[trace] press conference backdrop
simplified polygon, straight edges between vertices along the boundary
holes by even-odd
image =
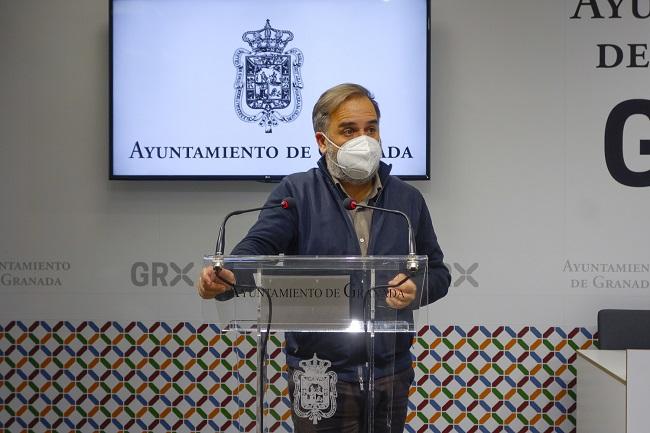
[[[565,326],[593,326],[600,307],[650,308],[650,232],[647,221],[650,213],[650,117],[648,2],[623,0],[615,9],[606,1],[439,0],[431,3],[431,181],[413,182],[427,200],[453,278],[449,296],[429,308],[430,322],[441,327],[451,324]],[[202,321],[201,304],[193,288],[203,254],[213,251],[217,224],[229,210],[260,205],[274,185],[243,182],[130,182],[108,181],[108,18],[105,0],[5,1],[0,1],[0,135],[2,142],[0,164],[2,215],[0,251],[0,315],[3,320],[129,320]],[[242,216],[228,224],[228,247],[240,239],[256,217]],[[367,26],[369,45],[375,32],[387,32],[360,17],[359,25]],[[346,66],[330,58],[310,61],[339,70]],[[303,75],[305,92],[315,96],[325,89],[310,89],[310,76]],[[402,87],[411,77],[406,73],[391,85]],[[387,89],[375,88],[380,105]],[[365,47],[346,47],[363,56]],[[310,131],[304,130],[304,141],[313,141]],[[304,106],[313,107],[313,96]]]

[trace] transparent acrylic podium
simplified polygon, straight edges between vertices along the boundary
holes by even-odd
[[[282,256],[222,256],[224,267],[235,274],[235,286],[217,299],[203,304],[203,320],[218,325],[222,331],[255,337],[258,349],[253,355],[257,373],[257,383],[235,385],[233,394],[255,386],[255,393],[251,399],[234,395],[231,401],[237,402],[236,413],[254,413],[255,432],[286,431],[288,425],[296,431],[310,432],[356,410],[367,432],[393,432],[402,417],[393,406],[393,381],[389,379],[411,367],[404,364],[404,354],[409,345],[404,343],[414,331],[414,322],[426,323],[426,308],[419,311],[420,306],[426,305],[427,256]],[[291,418],[269,407],[266,378],[266,343],[270,332],[286,332],[287,345],[293,352],[286,355],[290,395],[283,395],[291,409]],[[337,381],[359,389],[361,402],[355,402],[356,409],[337,401]],[[251,431],[251,423],[234,423],[231,431]],[[400,290],[390,285],[405,280],[411,289]],[[213,267],[215,256],[204,256],[204,266]],[[241,361],[249,362],[247,352],[235,350]],[[406,272],[407,263],[416,264],[417,271]],[[286,389],[287,383],[282,381],[273,389]],[[270,397],[276,402],[284,397],[276,394]],[[396,365],[396,349],[401,363]],[[300,424],[300,429],[294,427],[293,420]]]

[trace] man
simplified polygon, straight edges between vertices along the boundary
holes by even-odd
[[[315,136],[321,155],[317,168],[287,176],[271,193],[268,203],[277,203],[285,197],[294,197],[299,206],[291,211],[273,209],[264,211],[246,236],[232,251],[232,255],[275,255],[281,253],[289,255],[407,255],[409,242],[403,230],[404,222],[397,216],[367,209],[346,210],[341,203],[348,196],[357,202],[405,212],[412,221],[417,253],[428,255],[428,286],[421,289],[427,302],[432,302],[446,295],[450,281],[424,199],[417,189],[389,174],[391,167],[380,161],[381,153],[379,126],[380,110],[371,93],[362,86],[354,84],[340,84],[323,93],[313,109],[312,118]],[[314,353],[330,362],[337,375],[337,411],[332,418],[320,420],[317,424],[292,412],[295,431],[299,433],[316,432],[349,432],[360,433],[366,431],[364,378],[367,358],[363,335],[327,333],[317,335],[310,333],[287,333],[286,342],[290,395],[294,398],[293,370],[300,369],[299,361],[311,358]],[[386,338],[379,338],[376,346],[375,405],[376,420],[374,432],[403,432],[407,408],[408,391],[414,375],[410,353],[412,334],[391,334],[391,341],[384,345]],[[235,276],[224,268],[217,277],[211,268],[205,267],[199,280],[199,295],[204,298],[223,298]],[[403,309],[415,300],[416,284],[400,272],[388,284],[395,285],[398,296],[387,296],[385,303],[395,309]]]

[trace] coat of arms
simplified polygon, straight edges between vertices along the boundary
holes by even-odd
[[[315,353],[312,359],[300,361],[299,364],[304,371],[295,370],[293,379],[295,384],[294,395],[294,413],[301,418],[308,418],[316,425],[320,419],[329,418],[336,412],[336,401],[337,393],[336,389],[337,375],[333,371],[327,372],[327,369],[331,366],[331,362],[327,360],[319,360]]]
[[[303,63],[303,54],[299,49],[293,48],[285,51],[285,47],[293,38],[293,32],[272,28],[267,18],[264,29],[244,32],[241,39],[248,43],[251,50],[240,48],[235,51],[233,61],[236,68],[235,97],[234,103],[236,113],[241,120],[247,122],[256,122],[265,129],[266,133],[272,133],[272,127],[277,126],[279,122],[291,122],[297,118],[302,108],[301,90],[303,86],[300,69]]]

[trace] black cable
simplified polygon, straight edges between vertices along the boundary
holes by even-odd
[[[376,290],[387,289],[395,288],[400,286],[418,273],[415,273],[407,273],[403,279],[396,283],[392,285],[388,284],[389,285],[380,285],[369,288],[364,294],[362,301],[363,305],[363,313],[364,329],[364,333],[367,333],[366,306],[368,298],[367,298],[370,293],[376,291]]]
[[[415,276],[422,271],[413,272],[405,271],[405,277],[401,280],[394,284],[382,285],[374,286],[365,291],[362,301],[363,307],[364,339],[366,351],[367,362],[370,362],[371,357],[375,355],[370,351],[370,344],[367,326],[368,321],[367,318],[367,310],[366,308],[369,294],[378,290],[396,288],[400,286],[411,278]],[[364,376],[363,380],[367,383],[364,389],[365,413],[365,419],[368,420],[369,411],[372,410],[369,403],[370,381],[370,369],[366,368],[364,371]],[[374,319],[373,321],[373,327],[374,325]]]
[[[257,290],[261,294],[265,295],[267,298],[269,306],[268,320],[265,338],[264,342],[267,344],[270,333],[270,328],[272,321],[272,300],[268,291],[268,289],[256,285],[252,285],[236,284],[228,281],[224,279],[218,275],[215,275],[221,282],[231,287],[237,297],[239,296],[238,289],[249,290]],[[264,344],[262,355],[266,356],[266,344]]]

